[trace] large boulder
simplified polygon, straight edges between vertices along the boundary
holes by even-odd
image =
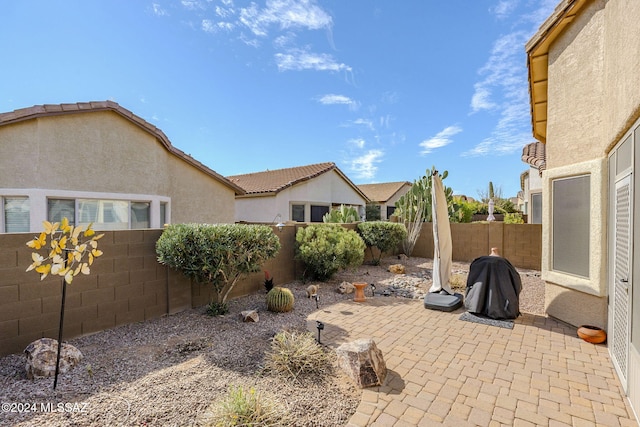
[[[26,355],[26,374],[29,379],[51,377],[55,375],[57,355],[58,353],[58,341],[50,338],[41,338],[29,344],[24,351]],[[67,343],[63,343],[61,349],[60,353],[59,374],[66,373],[79,363],[83,357],[82,353],[75,347]]]
[[[365,338],[340,345],[336,350],[338,364],[357,385],[361,388],[382,385],[388,372],[381,352],[371,338]]]

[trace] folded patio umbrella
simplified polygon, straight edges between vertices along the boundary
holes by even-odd
[[[432,214],[434,245],[433,270],[432,272],[433,282],[429,292],[425,295],[424,300],[425,308],[444,311],[452,311],[462,305],[462,295],[452,291],[449,282],[451,274],[452,258],[452,244],[447,202],[441,178],[435,170],[432,177]]]

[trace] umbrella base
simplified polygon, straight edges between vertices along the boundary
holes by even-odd
[[[427,293],[424,298],[424,304],[426,308],[434,310],[444,311],[448,312],[453,311],[462,306],[463,302],[463,298],[462,294],[456,293],[452,295],[435,293]]]

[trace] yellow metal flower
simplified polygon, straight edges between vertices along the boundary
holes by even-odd
[[[42,280],[51,274],[64,277],[65,282],[69,284],[73,281],[73,277],[79,274],[90,275],[90,267],[95,259],[104,253],[98,249],[98,241],[104,234],[96,235],[90,224],[86,229],[82,226],[71,226],[67,218],[63,218],[60,223],[43,222],[44,230],[39,236],[25,243],[30,248],[37,250],[50,247],[46,258],[37,252],[32,253],[32,263],[26,271],[34,270],[40,274]],[[83,242],[80,237],[89,238]],[[84,256],[88,258],[87,262],[83,262]],[[47,236],[51,237],[47,246]]]

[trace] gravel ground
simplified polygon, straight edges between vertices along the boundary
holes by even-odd
[[[119,327],[68,341],[83,352],[84,359],[75,369],[59,377],[56,391],[52,390],[53,379],[28,380],[25,374],[23,354],[14,354],[0,358],[0,403],[32,404],[23,413],[7,412],[5,406],[0,414],[0,426],[202,426],[202,416],[213,402],[225,395],[231,386],[252,387],[286,405],[300,426],[345,426],[358,405],[361,393],[334,365],[333,373],[323,378],[300,378],[295,382],[261,372],[264,354],[269,348],[271,336],[286,328],[304,328],[307,316],[316,309],[316,301],[306,298],[305,288],[311,283],[319,285],[319,299],[322,306],[353,297],[335,292],[341,281],[375,283],[377,295],[388,294],[392,297],[419,298],[430,288],[432,261],[424,258],[401,259],[390,257],[382,260],[381,266],[364,265],[354,270],[343,271],[326,283],[296,281],[284,285],[293,291],[296,303],[293,312],[276,314],[266,311],[265,296],[263,292],[230,301],[230,315],[215,317],[207,316],[203,307],[152,320]],[[518,269],[523,285],[519,303],[521,312],[543,315],[544,287],[538,271]],[[453,262],[453,282],[458,284],[458,291],[464,293],[469,263]],[[257,308],[260,316],[259,323],[242,323],[239,312]],[[406,267],[405,274],[397,275],[387,272],[388,265],[400,263]],[[49,403],[56,409],[59,402],[68,404],[66,412],[46,410]]]

